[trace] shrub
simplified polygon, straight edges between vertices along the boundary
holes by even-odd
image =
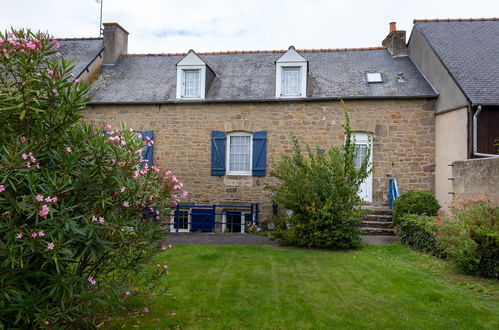
[[[450,208],[450,215],[437,218],[435,230],[435,236],[440,245],[457,265],[465,272],[486,277],[499,278],[499,207],[493,205],[487,201],[469,201],[459,203]]]
[[[446,254],[439,244],[435,237],[433,228],[435,219],[434,217],[424,216],[425,215],[405,214],[400,220],[400,239],[401,243],[425,253],[440,257],[446,257]]]
[[[393,220],[395,224],[400,223],[400,219],[407,214],[413,214],[420,215],[435,216],[440,208],[439,204],[432,193],[424,191],[408,191],[395,200],[394,204],[393,215]]]
[[[359,208],[362,202],[358,194],[360,184],[370,173],[368,156],[358,169],[354,164],[355,148],[352,138],[347,110],[342,102],[345,116],[345,144],[340,147],[333,147],[325,152],[318,147],[314,148],[306,146],[307,154],[303,154],[296,137],[292,137],[293,155],[283,155],[281,161],[275,164],[271,175],[279,180],[279,184],[268,187],[273,191],[274,201],[286,209],[291,211],[292,215],[286,219],[287,224],[278,223],[276,233],[283,244],[312,248],[349,249],[357,246],[360,241],[360,222],[364,212]]]
[[[80,328],[94,325],[96,318],[104,316],[105,312],[120,305],[128,295],[138,293],[133,289],[141,275],[144,263],[154,254],[162,250],[164,233],[160,226],[159,217],[178,197],[181,185],[171,173],[141,162],[143,143],[131,130],[105,131],[79,122],[87,100],[87,86],[70,75],[72,67],[57,53],[58,41],[46,35],[29,31],[13,31],[9,34],[0,34],[0,43],[5,51],[0,53],[0,149],[0,302],[0,327],[33,328],[71,326]],[[153,278],[165,273],[165,269],[158,269]]]

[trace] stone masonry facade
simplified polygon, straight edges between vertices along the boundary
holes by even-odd
[[[264,221],[271,218],[271,207],[270,192],[263,188],[274,180],[269,175],[272,168],[272,159],[278,160],[281,154],[291,152],[290,133],[294,133],[302,144],[306,143],[326,148],[343,143],[343,111],[338,101],[292,101],[285,102],[203,103],[178,103],[155,105],[90,105],[85,112],[84,119],[95,124],[109,123],[115,127],[120,127],[122,123],[138,131],[154,130],[154,164],[171,170],[185,184],[185,188],[190,194],[186,202],[198,205],[260,203],[260,219]],[[349,100],[345,102],[351,118],[351,126],[354,131],[373,133],[373,205],[387,205],[388,180],[391,176],[397,178],[401,192],[414,189],[434,191],[435,131],[434,99],[393,99],[389,100]],[[245,131],[250,132],[267,131],[267,177],[238,176],[211,176],[211,131]]]
[[[476,159],[461,161],[457,161],[452,164],[453,185],[454,201],[472,200],[487,199],[499,206],[499,157],[494,158]]]

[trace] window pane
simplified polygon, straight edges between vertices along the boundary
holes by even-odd
[[[300,68],[283,68],[282,75],[282,94],[285,95],[300,95],[299,76]]]
[[[191,70],[189,71],[184,71],[184,80],[185,87],[184,92],[184,96],[189,97],[199,97],[200,95],[200,79],[199,81],[200,71],[198,70]]]
[[[230,136],[229,167],[229,171],[233,171],[250,172],[250,148],[251,136]]]
[[[364,144],[359,144],[355,145],[355,168],[358,170],[360,167],[362,163],[367,156],[368,149],[368,146]]]

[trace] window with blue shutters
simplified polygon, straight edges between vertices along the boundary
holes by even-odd
[[[227,134],[224,132],[212,131],[211,155],[212,175],[241,175],[266,176],[266,154],[267,150],[266,143],[266,131],[252,133],[244,132],[232,132]]]
[[[154,141],[153,140],[154,136],[153,131],[145,131],[141,133],[144,144],[142,152],[142,159],[147,161],[148,166],[152,166],[153,164],[153,145]]]

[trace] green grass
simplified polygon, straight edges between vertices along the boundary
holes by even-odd
[[[416,253],[400,245],[383,246],[364,246],[360,250],[341,252],[258,246],[177,246],[161,255],[156,261],[169,264],[171,271],[164,284],[171,295],[159,295],[146,298],[130,297],[130,307],[137,310],[149,307],[149,313],[130,312],[116,316],[111,323],[105,322],[104,327],[123,328],[162,329],[180,327],[186,329],[270,328],[277,329],[327,328],[410,329],[499,329],[499,282],[460,275],[445,261]]]

